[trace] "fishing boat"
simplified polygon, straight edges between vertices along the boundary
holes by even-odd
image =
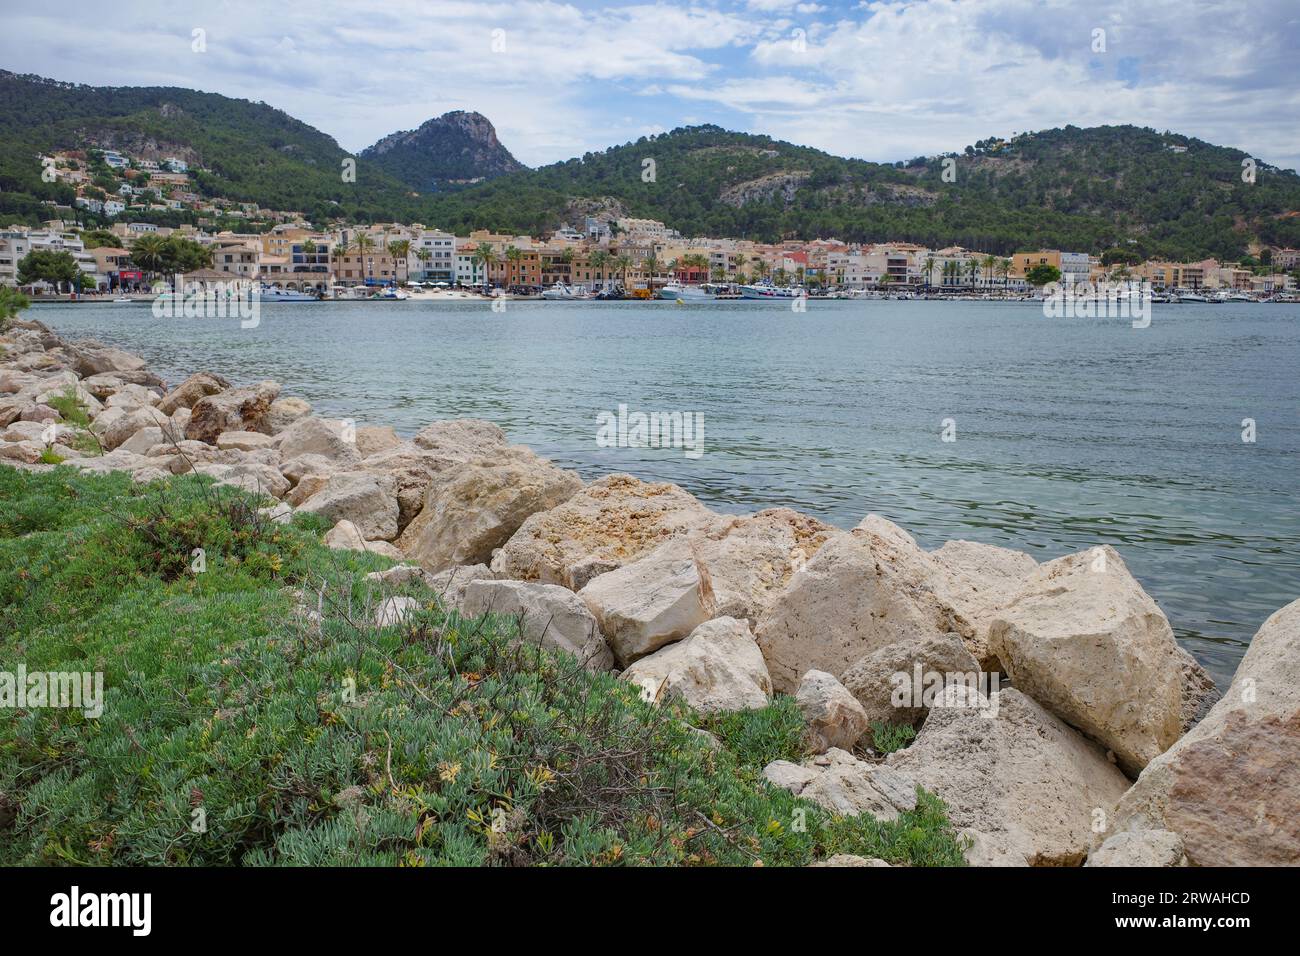
[[[316,294],[285,289],[274,286],[263,285],[258,290],[260,301],[265,302],[295,302],[320,301]]]
[[[716,295],[706,289],[699,286],[693,286],[678,282],[670,282],[657,291],[657,298],[667,300],[685,302],[710,301],[716,298]]]

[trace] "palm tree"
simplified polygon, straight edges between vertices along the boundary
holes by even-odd
[[[369,277],[369,263],[367,259],[367,253],[374,248],[375,243],[372,237],[367,233],[363,232],[359,232],[356,236],[354,244],[362,264],[363,272],[363,277],[368,285]]]
[[[647,287],[653,295],[654,283],[654,279],[659,271],[661,265],[654,253],[652,253],[641,261],[641,270],[647,274]]]
[[[603,290],[607,276],[606,271],[611,258],[610,254],[603,250],[597,250],[588,257],[588,263],[593,270],[599,272]]]
[[[984,257],[983,262],[985,269],[988,282],[991,285],[994,273],[997,267],[998,257],[992,254],[989,254]]]
[[[523,251],[512,245],[508,245],[504,252],[504,257],[508,263],[507,280],[507,288],[512,284],[510,280],[512,273],[517,280],[518,276],[519,263],[523,257]]]
[[[483,284],[486,289],[490,283],[489,275],[491,267],[498,261],[497,253],[489,243],[481,242],[471,255],[471,261],[482,266],[483,274]]]
[[[1010,259],[1000,258],[998,265],[998,270],[1002,277],[1005,290],[1008,284],[1009,274],[1012,268],[1012,263]]]
[[[141,270],[149,274],[155,274],[162,269],[166,260],[166,247],[164,238],[156,234],[147,234],[140,237],[133,242],[130,248],[131,259]]]
[[[626,289],[627,279],[627,272],[632,264],[630,257],[620,254],[612,260],[614,268],[619,271],[620,276],[623,288]]]
[[[924,262],[926,274],[926,278],[925,283],[927,290],[931,287],[931,278],[934,265],[936,261],[934,255],[928,255]]]
[[[403,270],[407,270],[407,275],[402,279],[403,283],[409,279],[408,256],[410,248],[410,241],[404,239],[387,242],[387,249],[394,262],[394,281],[397,282],[397,271],[399,262]]]
[[[432,257],[431,252],[426,248],[421,247],[416,250],[415,255],[417,259],[421,264],[421,272],[423,277],[427,278],[428,272],[428,263]]]
[[[776,285],[781,286],[786,286],[788,279],[788,275],[784,267],[779,267],[772,276]]]

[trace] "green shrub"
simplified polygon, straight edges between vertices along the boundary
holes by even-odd
[[[903,749],[911,743],[916,737],[916,730],[910,724],[890,724],[885,722],[877,721],[871,723],[871,731],[873,743],[873,749],[880,754],[888,754]]]
[[[631,686],[519,641],[515,621],[488,616],[470,621],[445,611],[421,582],[386,590],[362,576],[389,563],[375,555],[326,549],[317,516],[298,516],[290,526],[260,522],[252,496],[217,497],[208,479],[191,476],[140,487],[123,475],[83,476],[62,468],[40,475],[0,467],[0,660],[22,660],[29,670],[102,671],[106,688],[104,713],[92,720],[73,710],[43,709],[9,715],[0,725],[0,864],[343,865],[800,865],[838,852],[857,852],[907,864],[961,864],[961,851],[938,801],[924,794],[918,809],[886,824],[865,818],[840,819],[761,780],[768,759],[798,757],[798,710],[784,697],[762,711],[704,721],[678,703],[647,706]],[[398,626],[373,624],[379,602],[397,593],[419,604]],[[195,573],[190,553],[204,548],[206,569]],[[696,729],[710,727],[723,743],[716,747]]]

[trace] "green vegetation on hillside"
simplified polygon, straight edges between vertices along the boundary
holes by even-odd
[[[855,853],[913,865],[961,865],[961,850],[939,800],[922,791],[917,809],[890,823],[835,817],[762,781],[761,768],[769,759],[798,757],[799,711],[786,699],[760,711],[706,721],[676,704],[651,708],[630,685],[517,641],[517,622],[491,616],[471,621],[444,611],[422,583],[385,591],[362,575],[388,563],[375,555],[325,549],[316,515],[282,526],[258,517],[253,498],[193,477],[137,487],[125,475],[80,476],[65,467],[41,475],[0,466],[0,657],[8,670],[104,672],[104,712],[96,720],[71,709],[31,708],[0,720],[0,864],[348,865],[801,864],[836,853]],[[383,627],[370,623],[382,597],[409,596],[419,605],[401,624]]]

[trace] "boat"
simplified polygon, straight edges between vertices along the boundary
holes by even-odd
[[[585,286],[569,286],[558,280],[551,288],[542,291],[541,298],[548,300],[573,300],[590,298],[590,296]]]
[[[716,298],[714,294],[701,287],[688,285],[678,282],[670,282],[657,291],[657,298],[673,301],[686,302],[710,301]]]
[[[801,287],[780,287],[773,285],[769,280],[754,284],[738,286],[741,296],[746,299],[791,299],[803,297],[805,293]]]
[[[132,304],[135,300],[128,296],[124,295],[118,297],[113,300],[113,304]]]
[[[1184,302],[1201,303],[1208,303],[1210,300],[1206,297],[1194,292],[1180,292],[1179,297],[1180,301]]]
[[[290,302],[319,301],[319,296],[313,293],[301,292],[285,289],[279,287],[262,285],[258,290],[260,301],[265,302]]]
[[[387,287],[369,298],[373,300],[402,301],[409,299],[410,297],[409,293],[393,287]]]

